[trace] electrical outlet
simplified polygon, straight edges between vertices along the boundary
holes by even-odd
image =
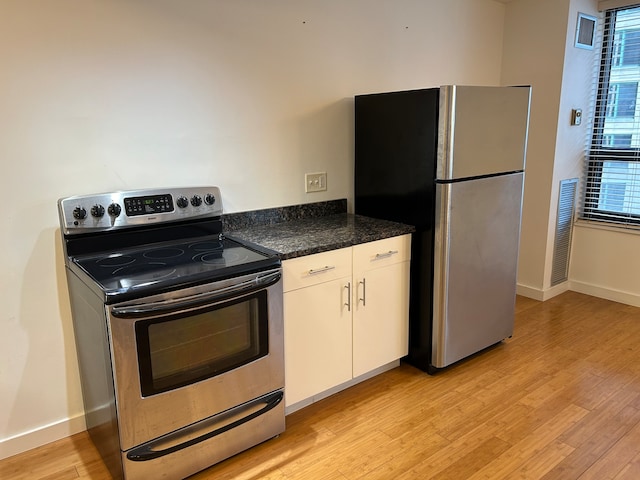
[[[327,191],[327,179],[326,172],[320,172],[318,173],[309,173],[305,174],[305,192],[307,193],[323,191]]]

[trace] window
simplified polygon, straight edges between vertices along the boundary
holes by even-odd
[[[632,29],[626,29],[620,30],[613,40],[613,65],[617,67],[631,65],[636,66],[640,65],[640,49],[636,48],[636,45],[640,44],[640,28],[636,28]]]
[[[638,82],[626,82],[624,83],[617,83],[609,85],[609,93],[607,99],[606,117],[626,117],[633,118],[635,114],[635,110],[638,88]]]
[[[617,211],[623,208],[624,202],[624,195],[626,188],[626,183],[607,182],[603,181],[601,185],[602,191],[600,198],[599,208],[603,210]]]
[[[603,142],[603,146],[608,147],[631,147],[631,143],[632,135],[630,134],[610,134],[604,135]]]
[[[638,84],[640,80],[640,6],[610,10],[606,12],[602,37],[602,48],[595,97],[595,114],[587,157],[587,169],[582,210],[582,218],[631,225],[640,227],[640,109],[638,103]]]

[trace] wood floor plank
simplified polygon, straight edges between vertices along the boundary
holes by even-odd
[[[640,445],[640,423],[636,423],[636,425],[592,465],[579,477],[579,480],[602,480],[613,479],[629,464],[633,462],[638,453],[638,449]]]
[[[10,458],[0,461],[0,479],[25,480],[51,478],[64,479],[76,479],[79,475],[74,465],[82,463],[82,459],[69,437]],[[84,431],[81,435],[89,436]]]
[[[432,477],[433,480],[463,479],[468,478],[487,464],[510,448],[510,444],[496,437],[491,437],[466,454],[460,457],[445,469]]]
[[[544,480],[554,480],[577,479],[592,465],[598,461],[610,449],[640,420],[640,412],[630,407],[625,407],[617,416],[609,417],[609,422],[592,427],[588,422],[595,417],[588,415],[567,432],[574,436],[577,431],[584,435],[590,430],[591,436],[585,438],[581,438],[579,442],[573,436],[561,435],[560,439],[572,442],[574,451],[543,476]],[[579,428],[586,428],[580,432]]]
[[[80,478],[77,469],[73,466],[69,466],[60,471],[49,474],[44,476],[41,480],[72,480]]]
[[[524,464],[536,454],[556,441],[563,431],[572,426],[588,413],[587,411],[574,405],[570,404],[555,416],[535,430],[529,435],[518,442],[484,467],[469,477],[468,480],[490,479],[495,480],[509,478],[515,472],[523,468]],[[539,458],[539,463],[546,464],[546,458]],[[537,464],[528,466],[531,468],[537,468]]]
[[[579,480],[597,479],[632,480],[640,479],[640,309],[568,291],[543,303],[518,296],[514,337],[432,376],[405,364],[287,416],[284,434],[194,475],[193,480],[427,480],[512,479]],[[1,480],[106,480],[110,477],[86,431],[63,440],[0,461]]]
[[[577,448],[581,446],[586,442],[595,437],[601,438],[608,431],[615,431],[624,426],[631,427],[640,420],[640,411],[632,406],[633,401],[638,397],[638,392],[633,389],[621,389],[606,402],[594,409],[582,420],[562,434],[561,438],[564,442]]]
[[[423,428],[417,426],[405,432],[405,435],[395,440],[396,441],[388,446],[393,448],[392,453],[392,457],[387,461],[376,468],[350,478],[354,480],[366,479],[367,480],[387,480],[391,478],[399,478],[413,467],[420,459],[429,457],[449,445],[449,441],[437,435],[432,427],[425,421]]]
[[[640,479],[640,452],[634,459],[621,470],[619,474],[614,477],[614,480],[635,480]]]
[[[574,448],[557,440],[555,440],[544,447],[525,461],[521,466],[509,474],[508,478],[531,479],[540,479],[549,471],[562,461],[575,450]],[[565,479],[569,480],[570,476]]]

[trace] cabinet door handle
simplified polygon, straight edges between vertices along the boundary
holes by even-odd
[[[399,253],[397,250],[393,251],[390,250],[390,251],[382,253],[378,253],[375,255],[375,259],[379,259],[386,258]]]
[[[335,266],[324,266],[324,267],[316,269],[310,269],[308,272],[309,275],[314,275],[326,272],[330,270],[335,269]]]
[[[363,279],[358,283],[362,285],[362,297],[358,299],[361,300],[363,306],[366,306],[366,279],[363,278]]]
[[[345,307],[346,305],[349,312],[351,311],[351,283],[349,282],[348,281],[344,288],[347,290],[347,302],[345,303],[344,304]]]

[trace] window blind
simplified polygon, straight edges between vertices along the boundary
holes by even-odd
[[[604,11],[616,8],[628,7],[632,7],[637,5],[637,0],[598,0],[598,7],[599,11]]]
[[[599,22],[599,34],[601,53],[595,82],[594,114],[586,160],[586,169],[581,217],[585,219],[608,222],[631,227],[640,227],[640,10],[640,6],[607,10]]]

